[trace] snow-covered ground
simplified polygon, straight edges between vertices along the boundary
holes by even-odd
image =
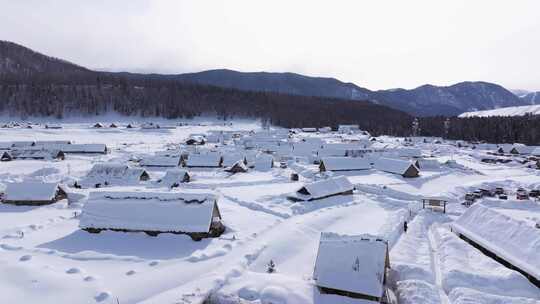
[[[540,105],[526,105],[528,106],[523,106],[505,107],[496,109],[479,111],[470,112],[466,112],[459,115],[459,117],[477,117],[500,116],[523,116],[529,113],[535,115],[540,114]]]
[[[374,170],[351,172],[345,174],[357,189],[353,195],[333,197],[311,202],[292,202],[285,197],[305,183],[318,178],[316,165],[298,163],[283,169],[278,166],[267,171],[254,171],[231,175],[220,169],[192,169],[193,181],[180,187],[212,191],[219,196],[218,204],[227,231],[222,236],[195,242],[185,235],[163,234],[153,237],[140,233],[103,232],[93,235],[79,229],[79,217],[84,200],[68,205],[66,200],[51,205],[36,207],[0,205],[0,295],[3,303],[200,303],[210,295],[220,303],[366,303],[342,297],[319,294],[312,277],[321,232],[334,232],[342,234],[373,234],[388,240],[390,248],[391,281],[401,303],[490,303],[540,303],[540,292],[524,276],[501,265],[474,248],[451,232],[451,223],[468,209],[460,204],[464,194],[479,187],[536,188],[540,185],[540,172],[519,164],[484,164],[479,161],[484,152],[462,149],[446,144],[422,144],[416,145],[426,154],[432,154],[442,165],[437,169],[422,169],[419,178],[407,178]],[[254,122],[237,122],[232,124],[206,123],[159,130],[90,128],[88,123],[65,123],[63,129],[0,129],[0,141],[49,140],[71,140],[77,143],[106,143],[112,152],[105,155],[67,155],[64,161],[24,160],[0,162],[0,184],[32,179],[69,184],[85,175],[95,163],[110,160],[127,163],[135,157],[165,150],[183,142],[191,134],[205,133],[210,130],[256,130],[260,127]],[[539,204],[531,201],[522,206],[514,201],[504,203],[494,202],[493,207],[528,221],[540,218]],[[451,199],[446,214],[420,209],[420,197],[442,195]],[[148,169],[151,179],[136,185],[109,187],[105,190],[156,190],[155,180],[163,176],[166,169]],[[68,192],[84,197],[90,190],[68,188]],[[266,272],[270,259],[277,265],[274,273]],[[300,172],[300,181],[289,181],[290,173]],[[403,221],[409,221],[408,233],[403,233]],[[394,138],[383,139],[394,143]]]

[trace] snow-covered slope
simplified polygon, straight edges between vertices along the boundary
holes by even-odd
[[[459,117],[478,117],[499,116],[522,116],[528,113],[535,115],[540,115],[540,105],[531,105],[529,106],[525,106],[507,107],[490,110],[469,112],[462,113]]]

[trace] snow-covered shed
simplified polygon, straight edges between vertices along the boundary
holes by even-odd
[[[108,147],[104,144],[94,143],[92,144],[62,144],[57,146],[58,150],[59,149],[65,153],[82,154],[106,154],[108,151]]]
[[[209,153],[193,154],[189,154],[187,160],[184,160],[184,166],[191,168],[217,168],[222,167],[223,162],[223,158],[220,153],[214,152],[207,152]]]
[[[357,157],[356,158],[348,157],[325,157],[321,159],[319,166],[320,172],[331,171],[351,171],[366,170],[371,169],[371,163],[369,159]]]
[[[9,161],[13,160],[13,156],[12,156],[10,151],[8,150],[0,150],[0,161]]]
[[[257,155],[253,163],[253,166],[255,170],[260,171],[267,171],[271,170],[274,166],[274,160],[272,156],[268,154],[261,154]]]
[[[532,154],[534,150],[538,148],[537,146],[532,146],[518,145],[514,145],[510,151],[511,154],[527,155],[531,155]]]
[[[176,167],[180,166],[181,162],[181,157],[179,156],[146,156],[141,159],[139,163],[141,166],[148,167]]]
[[[510,152],[514,147],[514,145],[510,144],[500,144],[499,146],[498,144],[497,151],[499,153],[510,153]]]
[[[147,172],[142,168],[132,168],[127,165],[119,163],[109,162],[111,163],[99,163],[94,165],[84,178],[80,180],[80,185],[84,187],[100,187],[112,185],[131,185],[139,183],[141,181],[145,181],[150,178]]]
[[[248,171],[248,169],[244,161],[240,160],[238,161],[232,165],[226,168],[225,171],[231,173],[235,174],[238,173],[244,173]]]
[[[229,153],[223,153],[223,161],[222,165],[225,167],[229,167],[233,165],[239,161],[241,161],[245,164],[247,164],[247,160],[245,155],[240,153],[235,152],[231,152]]]
[[[177,187],[182,183],[186,183],[191,181],[191,175],[187,170],[183,169],[176,168],[174,169],[167,170],[163,178],[159,179],[157,182],[158,185],[168,186],[166,187],[173,188]]]
[[[399,159],[385,158],[382,157],[374,161],[374,168],[381,171],[400,175],[404,177],[419,177],[419,169],[412,163],[408,161]]]
[[[396,152],[399,157],[406,158],[421,158],[422,156],[422,150],[418,148],[404,147],[405,148],[400,148],[396,149]]]
[[[533,218],[534,212],[524,218],[519,218],[513,210],[491,207],[481,204],[474,204],[455,221],[452,224],[453,231],[457,233],[460,237],[482,250],[486,253],[506,266],[516,270],[523,274],[534,284],[540,288],[540,230],[535,227],[536,223],[526,218]]]
[[[185,143],[188,145],[204,145],[206,141],[204,135],[193,134],[189,136]]]
[[[45,127],[47,129],[61,129],[64,127],[60,124],[46,124]]]
[[[43,140],[41,141],[35,141],[35,146],[41,146],[51,148],[58,148],[58,145],[66,145],[71,144],[71,141],[69,140]]]
[[[370,235],[343,235],[322,232],[321,236],[314,271],[314,279],[320,292],[324,294],[333,294],[380,303],[385,293],[386,275],[389,266],[388,243],[383,239]]]
[[[58,183],[51,183],[32,181],[24,181],[26,182],[10,183],[6,183],[6,187],[2,202],[7,204],[24,205],[44,205],[51,204],[63,199],[67,198],[66,192],[60,187]]]
[[[351,125],[338,125],[338,132],[341,133],[347,133],[356,132],[360,131],[359,125],[353,124],[349,124]]]
[[[14,159],[18,159],[47,160],[56,159],[60,160],[64,160],[65,156],[64,152],[58,149],[51,149],[40,147],[29,147],[27,148],[18,148],[11,150],[11,154]]]
[[[35,145],[35,141],[15,141],[11,142],[11,147],[16,148],[26,148],[31,147]]]
[[[189,191],[182,192],[91,192],[87,201],[82,210],[79,226],[82,229],[92,233],[97,233],[103,230],[108,230],[130,232],[145,232],[152,236],[163,233],[187,234],[195,240],[199,240],[205,237],[216,237],[222,234],[225,229],[221,221],[221,215],[217,203],[217,196],[211,193],[193,190]]]
[[[346,177],[340,176],[341,177],[336,177],[318,181],[312,183],[306,184],[299,189],[293,194],[289,195],[289,199],[300,201],[309,201],[316,200],[338,195],[350,195],[353,193],[354,187]]]

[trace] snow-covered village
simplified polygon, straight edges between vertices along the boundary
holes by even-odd
[[[4,303],[59,303],[148,303],[375,303],[461,303],[539,303],[540,261],[540,170],[540,148],[522,145],[494,145],[431,137],[376,137],[354,125],[340,125],[334,130],[328,127],[293,129],[265,127],[254,121],[162,124],[148,121],[144,123],[103,122],[53,125],[13,123],[0,127],[1,148],[0,263],[0,289]]]
[[[317,0],[126,0],[104,1],[60,0],[0,0],[0,304],[540,304],[540,1],[446,0],[331,1]]]

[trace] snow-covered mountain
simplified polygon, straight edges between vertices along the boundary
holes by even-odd
[[[468,112],[463,113],[458,117],[477,117],[500,116],[523,116],[527,114],[540,115],[540,105],[528,105],[530,106],[525,106],[507,107],[489,110]]]
[[[343,82],[335,78],[307,76],[293,73],[241,72],[223,69],[184,74],[169,75],[96,72],[71,63],[44,55],[17,44],[6,41],[0,41],[0,76],[19,79],[30,76],[47,77],[53,76],[68,79],[78,78],[93,79],[116,78],[120,77],[139,80],[168,81],[175,81],[215,86],[225,88],[232,88],[245,91],[266,92],[274,92],[293,95],[368,101],[419,116],[443,115],[448,116],[458,115],[466,111],[486,110],[504,107],[534,104],[539,102],[535,92],[521,98],[499,85],[485,82],[463,82],[448,86],[425,85],[412,89],[396,89],[373,91],[359,86],[353,83]]]
[[[416,115],[422,116],[443,115],[449,116],[457,115],[466,111],[492,109],[502,107],[525,105],[526,103],[511,92],[499,85],[486,82],[463,82],[448,86],[423,85],[414,89],[394,89],[374,91],[358,86],[352,83],[345,83],[333,78],[312,77],[291,73],[270,73],[266,72],[248,73],[229,70],[212,70],[203,72],[177,75],[177,78],[192,83],[212,85],[222,87],[253,91],[276,92],[300,95],[331,97],[356,100],[367,100],[379,104],[384,105]]]
[[[529,92],[528,94],[521,96],[520,95],[520,99],[524,101],[526,104],[530,104],[533,105],[540,104],[540,92]]]

